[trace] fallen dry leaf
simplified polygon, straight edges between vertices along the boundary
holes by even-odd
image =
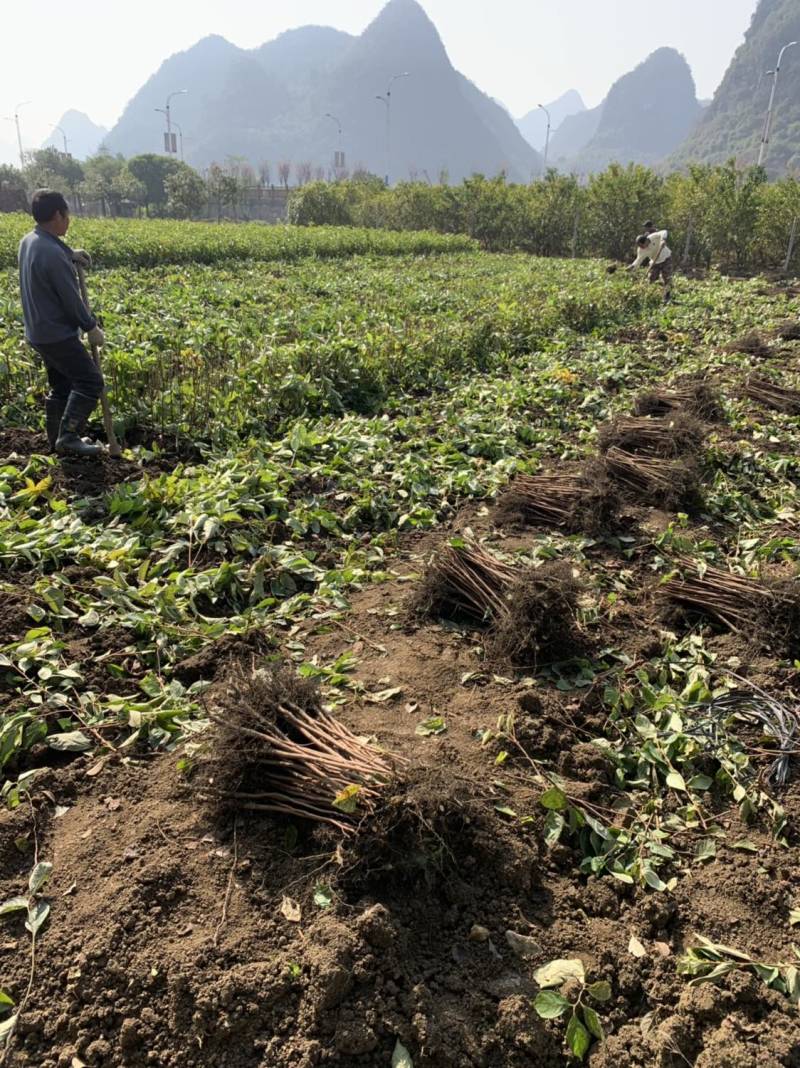
[[[284,896],[281,905],[281,912],[288,921],[294,923],[300,923],[302,916],[300,905],[288,896]]]

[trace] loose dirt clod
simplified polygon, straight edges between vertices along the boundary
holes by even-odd
[[[395,773],[391,758],[353,734],[339,721],[321,709],[315,688],[296,679],[288,669],[234,674],[226,697],[224,713],[210,716],[219,728],[219,771],[215,776],[218,800],[226,807],[241,810],[269,812],[332,826],[341,831],[352,831],[356,820],[373,811],[379,796]]]
[[[622,489],[639,502],[667,508],[695,509],[700,503],[699,482],[696,469],[691,462],[668,459],[626,452],[620,448],[612,447],[607,451],[606,458],[609,473]]]
[[[537,568],[520,568],[509,565],[476,546],[456,546],[450,545],[437,557],[413,605],[418,613],[429,616],[462,619],[489,626],[484,649],[489,660],[509,664],[517,668],[534,668],[545,659],[558,660],[572,655],[578,643],[574,626],[580,585],[574,576],[570,565],[564,562],[548,562]]]
[[[682,561],[683,575],[669,580],[661,589],[662,596],[680,608],[709,617],[732,631],[743,634],[761,648],[795,656],[800,645],[800,585],[792,580],[766,582],[748,578],[709,566],[701,572],[693,561]]]
[[[614,448],[633,453],[654,457],[671,458],[696,453],[706,436],[702,424],[692,416],[677,412],[664,418],[640,417],[620,417],[600,428],[597,447],[604,453]]]
[[[534,525],[557,526],[569,531],[581,531],[591,534],[606,531],[613,525],[620,509],[620,498],[602,463],[595,463],[574,474],[517,475],[498,500],[496,514],[499,525]]]
[[[705,381],[693,381],[670,390],[656,390],[642,394],[634,401],[634,413],[638,416],[653,416],[658,417],[671,416],[688,411],[700,418],[709,421],[720,421],[724,414],[722,406],[717,395]]]
[[[792,415],[800,414],[800,391],[779,386],[769,380],[755,376],[750,376],[743,387],[743,393],[748,397],[772,409]]]

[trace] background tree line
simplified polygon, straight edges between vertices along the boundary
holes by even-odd
[[[286,191],[295,183],[289,199],[289,222],[300,225],[336,225],[467,234],[492,251],[524,251],[543,256],[599,256],[622,260],[630,256],[633,240],[647,218],[668,229],[676,261],[691,266],[719,265],[731,271],[784,265],[793,231],[797,238],[788,266],[800,270],[800,180],[793,176],[771,183],[761,168],[738,168],[733,161],[723,166],[694,165],[685,173],[661,175],[642,165],[613,165],[585,181],[551,170],[543,179],[527,185],[509,184],[504,178],[475,176],[454,187],[443,174],[438,185],[413,179],[389,190],[378,177],[361,172],[329,182],[306,163],[262,162],[256,170],[245,158],[229,157],[223,165],[213,164],[204,176],[182,162],[152,153],[126,159],[103,152],[81,163],[52,147],[30,153],[24,169],[0,165],[0,211],[27,211],[29,193],[40,187],[58,188],[71,197],[78,209],[88,203],[105,215],[150,215],[186,219],[198,217],[240,218],[248,190],[269,187],[274,176]]]
[[[670,244],[677,261],[694,266],[720,265],[729,270],[779,266],[785,262],[793,227],[798,234],[790,266],[800,267],[800,181],[793,177],[770,183],[761,168],[738,168],[733,161],[723,166],[695,165],[686,172],[663,176],[644,166],[614,164],[582,183],[575,177],[549,171],[544,179],[527,185],[508,184],[502,177],[487,179],[478,175],[456,186],[408,181],[388,190],[380,179],[364,176],[336,183],[312,182],[292,194],[289,204],[289,221],[302,225],[326,224],[463,233],[478,239],[486,249],[497,251],[524,251],[543,256],[597,256],[622,260],[630,258],[635,237],[648,219],[670,231]]]

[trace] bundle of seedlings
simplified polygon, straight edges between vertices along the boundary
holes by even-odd
[[[666,508],[695,509],[700,502],[699,482],[696,469],[691,461],[670,460],[655,456],[627,452],[617,447],[610,447],[606,454],[606,462],[609,474],[625,492],[638,502]]]
[[[742,337],[726,346],[725,351],[729,353],[741,353],[756,357],[765,357],[770,355],[771,351],[770,347],[765,338],[758,330],[753,330]]]
[[[790,320],[786,320],[777,327],[775,331],[775,337],[782,340],[800,340],[800,321]]]
[[[607,530],[612,526],[620,508],[619,494],[609,478],[604,463],[593,463],[574,473],[527,475],[517,475],[497,501],[497,520],[502,525],[539,525],[560,527],[568,531],[580,531],[592,534]]]
[[[247,673],[240,669],[230,681],[224,713],[210,716],[219,729],[219,769],[214,778],[216,799],[230,809],[270,813],[331,826],[342,832],[352,832],[360,820],[373,813],[380,798],[395,776],[394,760],[356,735],[334,717],[322,710],[316,687],[296,678],[290,669],[278,668]]]
[[[794,656],[800,642],[800,583],[796,580],[762,581],[745,577],[711,566],[698,567],[694,561],[684,560],[679,562],[684,574],[670,579],[661,588],[662,595],[676,607],[711,618],[733,632],[743,634],[759,647]]]
[[[706,436],[701,422],[690,415],[676,412],[659,419],[648,417],[620,417],[600,428],[598,439],[598,445],[601,452],[607,452],[612,448],[653,457],[672,458],[697,452]]]
[[[641,416],[670,417],[680,413],[689,412],[701,419],[709,421],[720,421],[723,417],[723,410],[717,395],[704,380],[694,380],[677,386],[671,390],[655,390],[640,395],[634,402],[634,415]]]
[[[800,391],[779,386],[767,379],[756,376],[750,376],[743,387],[743,393],[748,397],[755,400],[769,408],[792,415],[800,414]]]
[[[569,563],[552,560],[536,568],[514,567],[473,545],[459,544],[449,546],[437,556],[416,599],[417,611],[436,618],[464,619],[487,628],[484,644],[487,659],[519,669],[535,669],[547,660],[556,661],[573,656],[578,645],[575,624],[580,586]]]

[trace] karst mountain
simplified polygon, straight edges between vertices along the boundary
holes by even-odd
[[[154,109],[164,107],[167,95],[185,88],[188,92],[172,98],[171,112],[182,133],[185,159],[200,168],[230,157],[245,158],[256,167],[263,160],[271,161],[273,178],[278,162],[309,163],[328,172],[337,149],[346,152],[348,170],[362,168],[397,181],[414,176],[436,182],[444,171],[455,182],[477,171],[489,175],[505,172],[512,180],[527,181],[541,170],[541,157],[520,133],[508,112],[453,68],[437,30],[416,0],[392,0],[358,38],[330,28],[312,26],[290,31],[254,50],[242,50],[219,36],[207,37],[185,52],[169,57],[132,99],[106,141],[109,150],[127,155],[162,151],[164,120]],[[391,82],[391,129],[387,136],[386,94]]]

